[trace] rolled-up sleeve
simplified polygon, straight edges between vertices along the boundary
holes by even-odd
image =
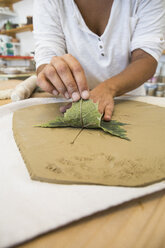
[[[66,51],[65,39],[61,25],[60,19],[59,17],[58,10],[57,1],[49,0],[35,0],[34,3],[34,16],[33,14],[34,29],[33,33],[35,42],[35,54],[36,68],[43,64],[49,64],[53,56],[60,56],[66,53],[65,49]]]
[[[131,52],[139,48],[143,50],[151,55],[158,61],[161,55],[164,48],[165,42],[165,1],[163,0],[140,0],[136,15],[138,19],[132,38],[131,43]]]

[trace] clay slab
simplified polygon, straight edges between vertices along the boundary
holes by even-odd
[[[48,128],[46,129],[33,127],[33,125],[40,123],[44,123],[54,119],[59,114],[59,103],[33,106],[16,111],[13,118],[13,129],[15,140],[27,167],[30,175],[32,179],[53,183],[81,183],[126,186],[140,186],[150,184],[165,179],[165,155],[164,151],[165,137],[165,108],[160,107],[144,103],[133,101],[117,101],[113,119],[130,124],[126,128],[131,141],[127,141],[110,135],[98,130],[83,130],[81,134],[74,144],[71,144],[80,129],[66,128]]]

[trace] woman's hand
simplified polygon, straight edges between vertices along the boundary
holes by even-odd
[[[89,98],[89,92],[87,82],[84,71],[80,64],[73,56],[69,54],[65,54],[65,55],[59,57],[57,56],[53,57],[50,63],[50,64],[44,66],[43,69],[39,70],[38,77],[38,84],[43,90],[53,94],[57,96],[57,95],[61,94],[67,99],[68,99],[72,98],[73,101],[78,101],[80,98],[87,99]]]
[[[103,114],[103,120],[108,121],[110,121],[113,113],[114,107],[114,91],[111,89],[109,87],[107,82],[104,82],[100,84],[90,92],[90,99],[91,99],[96,103],[97,101],[98,105],[98,109],[101,114]],[[70,108],[72,104],[70,103],[66,105],[61,107],[60,110],[62,113],[66,112],[66,110]]]
[[[100,84],[90,92],[90,99],[91,99],[96,103],[97,101],[98,105],[98,108],[100,113],[103,114],[103,120],[108,121],[110,121],[113,113],[114,107],[114,92],[109,88],[108,83],[108,82],[104,81],[106,82],[104,82]]]

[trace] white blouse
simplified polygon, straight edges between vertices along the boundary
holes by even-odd
[[[39,65],[50,63],[52,56],[60,56],[66,53],[72,54],[80,63],[84,69],[87,78],[88,84],[91,89],[96,86],[101,82],[119,73],[127,67],[130,60],[131,52],[139,48],[150,54],[158,61],[161,55],[164,46],[165,38],[165,0],[114,0],[109,20],[103,34],[99,36],[91,31],[87,26],[74,0],[35,0],[34,5],[34,25],[35,51],[35,58],[38,69]]]

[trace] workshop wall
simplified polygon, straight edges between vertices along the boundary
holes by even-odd
[[[18,16],[19,17],[15,18],[15,22],[20,23],[25,23],[27,22],[26,17],[28,16],[32,16],[33,14],[33,1],[35,0],[25,0],[18,2],[13,5],[14,9],[14,10]],[[20,39],[21,45],[21,55],[29,55],[30,52],[34,51],[34,41],[32,32],[28,31],[30,32],[25,32],[17,34],[17,38]]]

